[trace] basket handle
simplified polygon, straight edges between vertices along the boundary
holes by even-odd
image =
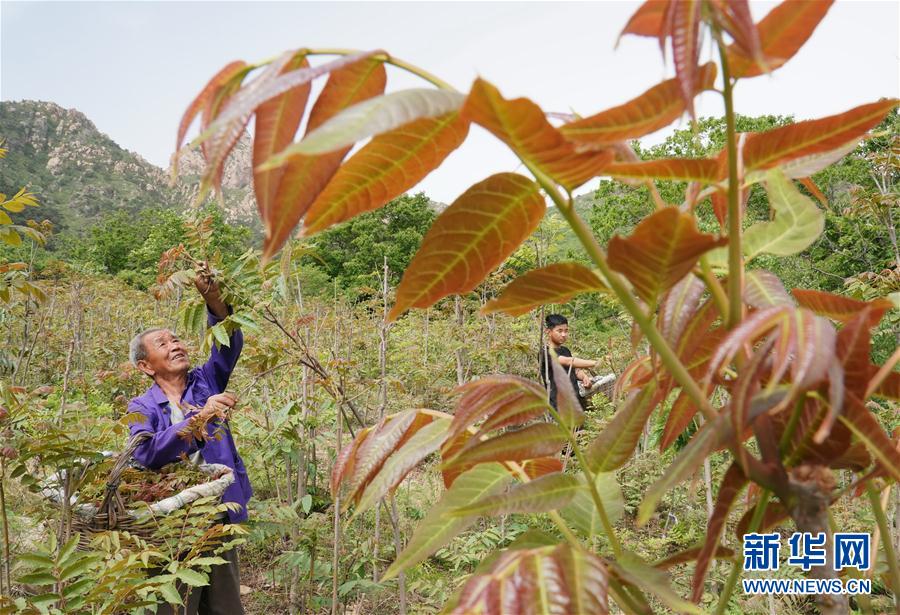
[[[153,434],[148,431],[140,431],[130,437],[124,450],[119,456],[108,477],[106,488],[106,494],[99,510],[106,513],[108,521],[108,529],[112,530],[116,527],[119,516],[125,513],[125,505],[118,490],[121,474],[130,461],[136,449],[145,441],[151,438]]]

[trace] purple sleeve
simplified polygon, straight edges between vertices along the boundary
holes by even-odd
[[[235,329],[231,334],[229,341],[229,346],[213,346],[209,360],[202,366],[201,370],[207,380],[214,388],[213,394],[224,392],[232,372],[237,362],[243,346],[243,336],[240,329]],[[223,320],[215,315],[207,307],[208,327],[213,326]],[[228,306],[229,315],[233,313],[233,308]]]
[[[132,404],[129,408],[129,412],[139,412],[147,417],[146,421],[131,424],[130,431],[132,435],[142,432],[150,432],[153,436],[138,446],[134,453],[134,458],[146,468],[157,469],[180,458],[182,454],[191,454],[198,449],[196,442],[187,442],[178,436],[178,432],[187,424],[188,420],[176,423],[165,429],[157,431],[158,425],[156,421],[144,408],[137,404]]]

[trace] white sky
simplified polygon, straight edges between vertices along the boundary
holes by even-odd
[[[634,2],[209,2],[0,2],[0,100],[37,99],[79,109],[117,143],[165,167],[173,150],[177,124],[187,104],[213,73],[233,58],[254,62],[298,46],[380,48],[433,72],[464,91],[478,74],[496,84],[506,97],[529,96],[548,111],[576,110],[584,116],[626,101],[673,73],[671,66],[664,67],[655,39],[627,37],[613,50],[618,33],[639,4]],[[794,114],[799,120],[836,113],[883,97],[900,96],[900,1],[837,1],[802,52],[772,76],[741,81],[737,90],[737,111],[744,114]],[[417,187],[436,200],[450,202],[471,184],[495,172],[517,169],[516,160],[491,136],[474,126],[467,143]],[[716,94],[705,94],[698,100],[699,115],[721,115],[722,104]],[[420,83],[396,71],[389,73],[388,88],[418,87]],[[750,6],[757,21],[775,4],[771,2],[753,2]],[[658,142],[671,128],[650,139]]]

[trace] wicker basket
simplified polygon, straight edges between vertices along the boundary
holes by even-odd
[[[85,548],[95,534],[111,530],[126,531],[158,546],[161,541],[154,535],[158,527],[153,518],[168,514],[204,497],[221,497],[227,487],[234,482],[233,469],[221,464],[199,464],[198,469],[212,477],[209,481],[185,489],[177,494],[154,503],[144,508],[128,509],[118,490],[121,474],[128,466],[137,447],[152,435],[148,432],[139,432],[130,438],[125,449],[118,457],[109,475],[105,497],[99,508],[93,504],[79,503],[76,494],[71,497],[72,529],[81,534],[80,546]],[[61,473],[57,473],[46,481],[41,492],[44,497],[62,506],[65,496]]]

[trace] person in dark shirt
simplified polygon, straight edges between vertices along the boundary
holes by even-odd
[[[564,316],[557,314],[551,314],[545,317],[545,331],[547,338],[547,343],[542,348],[539,356],[541,380],[548,391],[548,400],[553,408],[557,410],[557,388],[551,372],[549,360],[555,350],[557,359],[568,375],[576,397],[585,409],[587,400],[579,394],[578,385],[579,380],[585,388],[590,389],[592,384],[591,376],[584,370],[596,367],[600,361],[583,359],[573,356],[571,352],[565,345],[569,332],[568,321]]]

